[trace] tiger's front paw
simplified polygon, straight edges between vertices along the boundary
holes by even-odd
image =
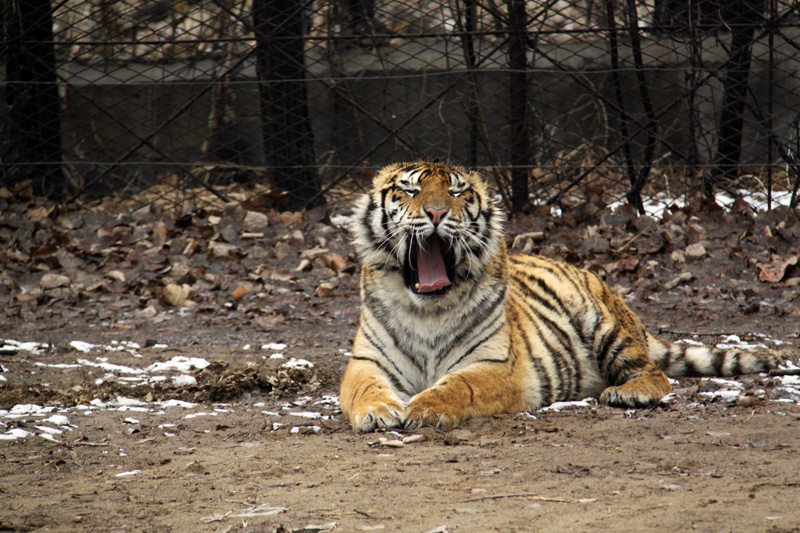
[[[382,403],[375,405],[365,405],[354,410],[350,415],[350,423],[354,430],[362,433],[371,432],[377,429],[386,429],[402,427],[406,419],[403,406],[398,403],[390,402],[392,403]]]
[[[654,370],[642,374],[627,382],[617,386],[610,386],[603,391],[599,398],[600,403],[614,407],[633,408],[643,408],[657,405],[664,396],[670,392],[670,385],[666,376],[661,371]]]
[[[452,405],[442,401],[430,394],[423,392],[413,398],[406,409],[406,414],[405,427],[409,429],[416,429],[425,425],[432,426],[444,430],[448,430],[453,428],[461,422],[463,417],[461,410],[456,408]]]
[[[599,397],[599,403],[613,407],[630,408],[641,408],[652,407],[658,404],[661,399],[664,395],[660,391],[655,393],[635,387],[629,386],[631,384],[625,384],[620,386],[614,386],[606,388]]]

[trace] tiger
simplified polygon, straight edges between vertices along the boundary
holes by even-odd
[[[595,273],[544,256],[510,255],[505,242],[505,215],[479,172],[440,161],[423,160],[386,166],[376,173],[371,190],[356,201],[353,218],[354,247],[361,261],[359,325],[340,387],[340,409],[356,433],[393,428],[415,429],[425,425],[447,430],[470,418],[533,411],[553,403],[595,397],[600,404],[626,408],[655,407],[672,388],[667,376],[734,375],[768,371],[781,361],[777,351],[708,348],[667,342],[647,332],[642,322],[619,295]]]

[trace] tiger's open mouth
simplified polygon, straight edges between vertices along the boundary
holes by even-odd
[[[454,267],[452,252],[446,242],[434,233],[423,241],[421,245],[414,240],[412,244],[409,261],[405,264],[403,272],[406,285],[412,292],[422,295],[437,295],[445,293],[451,287]]]

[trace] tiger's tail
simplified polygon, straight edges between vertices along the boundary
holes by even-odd
[[[654,364],[668,376],[672,377],[689,376],[733,376],[744,374],[767,372],[785,361],[789,350],[775,350],[762,347],[758,347],[751,349],[729,348],[711,348],[706,346],[667,342],[647,333],[650,357]]]

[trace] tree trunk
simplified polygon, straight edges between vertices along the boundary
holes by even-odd
[[[509,64],[509,111],[511,155],[511,208],[513,212],[524,211],[528,206],[528,181],[530,150],[526,118],[528,101],[527,74],[527,29],[526,0],[508,0]]]
[[[626,197],[629,203],[636,208],[640,214],[645,214],[641,193],[648,180],[656,147],[657,123],[652,103],[650,99],[641,47],[640,32],[635,0],[627,0],[632,54],[634,59],[637,82],[646,120],[645,132],[647,139],[641,167]]]
[[[253,13],[257,52],[257,71],[259,82],[264,149],[273,173],[273,185],[289,193],[288,209],[295,210],[323,205],[325,201],[321,189],[319,177],[314,169],[315,156],[312,131],[307,106],[306,68],[304,64],[303,17],[303,4],[290,0],[253,0]]]
[[[710,196],[713,192],[713,185],[721,178],[731,179],[736,177],[741,155],[741,145],[744,120],[745,103],[747,95],[754,33],[759,20],[758,14],[761,8],[761,0],[735,0],[730,2],[726,11],[728,23],[731,29],[731,45],[727,60],[723,68],[724,96],[718,131],[717,159],[712,178],[704,184],[704,192]]]
[[[5,97],[8,105],[11,125],[9,142],[2,155],[4,178],[15,183],[30,179],[35,194],[56,197],[62,194],[65,183],[62,167],[60,109],[52,29],[52,16],[49,0],[4,0],[3,21],[5,42],[7,82],[5,86]]]

